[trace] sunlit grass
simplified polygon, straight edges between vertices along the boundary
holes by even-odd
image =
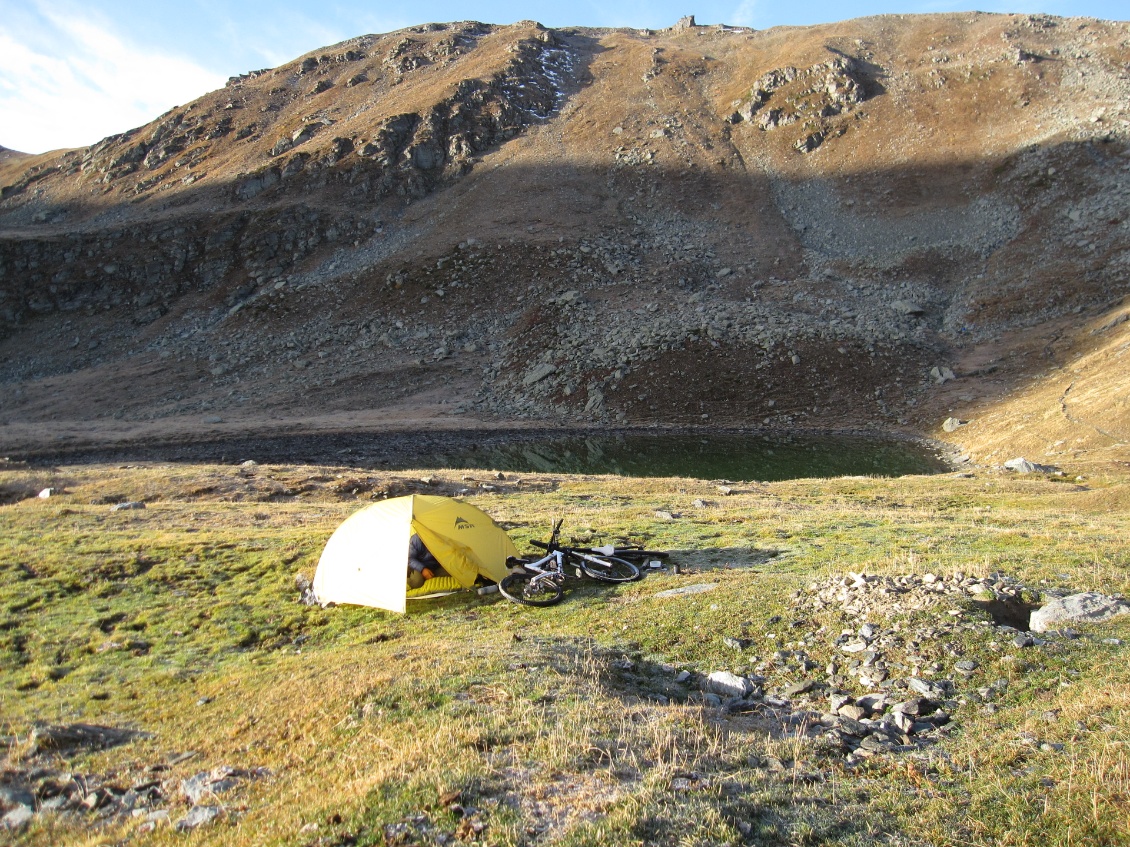
[[[973,683],[1009,680],[1000,711],[983,714],[974,701],[961,708],[961,730],[925,756],[878,757],[852,770],[796,739],[707,710],[670,683],[676,670],[749,672],[766,661],[774,684],[794,680],[770,661],[774,651],[821,627],[834,635],[846,623],[830,610],[793,629],[793,595],[815,579],[842,572],[1011,574],[1031,587],[1128,592],[1128,484],[1117,477],[1076,483],[989,475],[735,483],[726,494],[712,481],[535,475],[505,479],[446,471],[375,473],[342,468],[153,466],[2,471],[7,490],[62,489],[62,493],[0,507],[0,714],[17,760],[34,721],[95,723],[144,729],[154,737],[57,764],[62,768],[115,775],[124,784],[188,750],[196,754],[161,775],[168,783],[219,765],[270,770],[223,800],[232,815],[191,837],[198,844],[372,844],[452,837],[487,844],[721,844],[1064,844],[1127,843],[1130,677],[1124,647],[1090,637],[1018,654],[973,632],[959,646],[982,664]],[[595,543],[629,541],[671,551],[685,573],[657,570],[641,582],[612,587],[575,584],[559,607],[531,609],[472,594],[412,606],[406,617],[354,606],[323,609],[300,604],[296,576],[312,577],[323,544],[341,520],[375,496],[418,490],[452,493],[463,489],[508,528],[521,550],[563,516],[567,539]],[[44,817],[18,837],[27,844],[184,842],[166,826],[141,834],[132,818],[87,829],[70,819]],[[661,601],[655,594],[693,582],[718,583],[710,593]],[[725,646],[723,636],[749,637],[754,646],[743,656]],[[1102,636],[1128,638],[1125,619],[1104,625]],[[821,663],[831,655],[827,637],[807,645]],[[144,499],[147,509],[113,512],[111,503]],[[455,791],[465,814],[440,799]]]

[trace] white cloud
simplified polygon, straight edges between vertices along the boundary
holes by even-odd
[[[730,23],[737,26],[754,27],[757,25],[757,8],[759,4],[759,0],[742,0],[732,13],[732,17]]]
[[[0,145],[34,154],[51,149],[89,145],[105,137],[146,123],[169,109],[221,86],[226,77],[183,58],[154,51],[122,39],[107,24],[69,12],[66,16],[39,8],[38,12],[0,24]]]

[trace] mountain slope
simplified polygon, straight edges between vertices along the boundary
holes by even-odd
[[[1083,407],[1040,425],[1032,450],[1075,438],[1076,420],[1104,420],[1105,440],[1088,442],[1105,460],[1124,458],[1126,378],[1108,341],[1126,327],[1091,333],[1124,310],[1128,256],[1130,26],[1082,19],[964,14],[883,17],[764,32],[683,24],[666,31],[547,30],[534,23],[430,25],[349,40],[272,70],[252,72],[151,124],[80,150],[0,162],[0,377],[7,386],[2,441],[15,447],[122,438],[185,437],[209,427],[222,431],[488,425],[496,421],[903,429],[932,434],[947,416],[975,421],[951,434],[981,459],[1014,445],[1022,415],[1009,405],[1039,394],[1057,351],[1072,351],[1098,388],[1075,396]]]

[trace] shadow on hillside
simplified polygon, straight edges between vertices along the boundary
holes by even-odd
[[[224,210],[158,208],[147,201],[125,211],[125,222],[88,232],[44,223],[41,236],[0,235],[0,265],[13,268],[0,287],[0,320],[8,323],[0,348],[5,383],[27,387],[9,409],[13,421],[28,407],[33,421],[58,402],[49,386],[35,383],[50,374],[87,373],[159,351],[189,364],[148,400],[134,381],[102,379],[84,411],[90,417],[151,417],[151,405],[189,407],[209,392],[230,394],[294,374],[293,363],[275,347],[284,334],[329,336],[344,321],[380,323],[406,302],[386,282],[390,275],[408,274],[404,290],[425,295],[438,283],[437,261],[469,238],[519,234],[540,246],[609,240],[624,254],[614,272],[602,259],[576,259],[586,276],[524,247],[500,244],[468,294],[456,312],[439,317],[420,307],[410,321],[482,323],[504,309],[515,340],[555,329],[555,307],[500,299],[496,288],[524,279],[553,293],[579,286],[602,294],[661,277],[693,296],[785,309],[791,295],[827,336],[826,350],[797,337],[793,357],[773,358],[756,343],[746,350],[714,341],[705,325],[697,344],[654,355],[655,386],[646,367],[602,395],[609,410],[630,422],[763,419],[769,397],[801,427],[811,408],[819,406],[826,419],[880,416],[893,427],[931,366],[947,364],[948,346],[982,329],[1083,313],[1121,293],[1122,281],[1108,270],[1112,254],[1128,249],[1122,215],[1086,224],[1089,240],[1048,238],[1041,220],[1025,217],[1032,197],[1071,183],[1085,199],[1123,166],[1123,143],[1074,142],[997,157],[797,180],[745,168],[689,168],[668,139],[645,134],[616,139],[624,149],[655,151],[654,163],[588,169],[559,161],[542,168],[511,167],[488,174],[477,167],[413,202],[432,228],[430,242],[398,241],[406,198],[351,196],[348,158],[318,177],[325,185],[286,183],[245,203],[231,200],[234,182],[199,195]],[[381,405],[358,389],[325,387],[358,375],[337,371],[349,338],[308,358],[297,399],[343,411]],[[911,312],[894,316],[904,340],[870,357],[847,302],[861,286],[872,291],[885,320],[896,302]],[[251,457],[268,439],[238,439],[161,447],[154,459],[232,461]],[[367,466],[384,458],[320,438],[312,448],[281,446],[283,459]],[[1025,385],[1025,372],[1000,370],[991,389],[1002,393]],[[262,345],[250,355],[225,360],[227,341]],[[379,385],[409,376],[391,369],[360,373]],[[582,416],[587,394],[549,399]],[[521,367],[527,351],[517,349],[501,369]],[[580,382],[608,380],[595,366]],[[467,289],[445,289],[446,303],[463,296]],[[435,370],[451,369],[451,360],[428,361]],[[111,461],[126,455],[108,449],[97,453]],[[682,378],[693,367],[711,379]],[[722,260],[740,269],[720,277]],[[1071,178],[1053,182],[1052,169]],[[150,387],[167,377],[145,376]],[[826,144],[852,143],[850,134]]]

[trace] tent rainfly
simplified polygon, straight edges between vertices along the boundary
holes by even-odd
[[[411,495],[378,502],[354,513],[337,528],[324,548],[314,577],[313,590],[320,602],[358,604],[404,613],[406,606],[406,576],[409,542],[415,532],[448,573],[464,588],[470,588],[480,576],[498,583],[508,573],[506,558],[519,555],[509,536],[486,513],[463,501],[435,495]]]

